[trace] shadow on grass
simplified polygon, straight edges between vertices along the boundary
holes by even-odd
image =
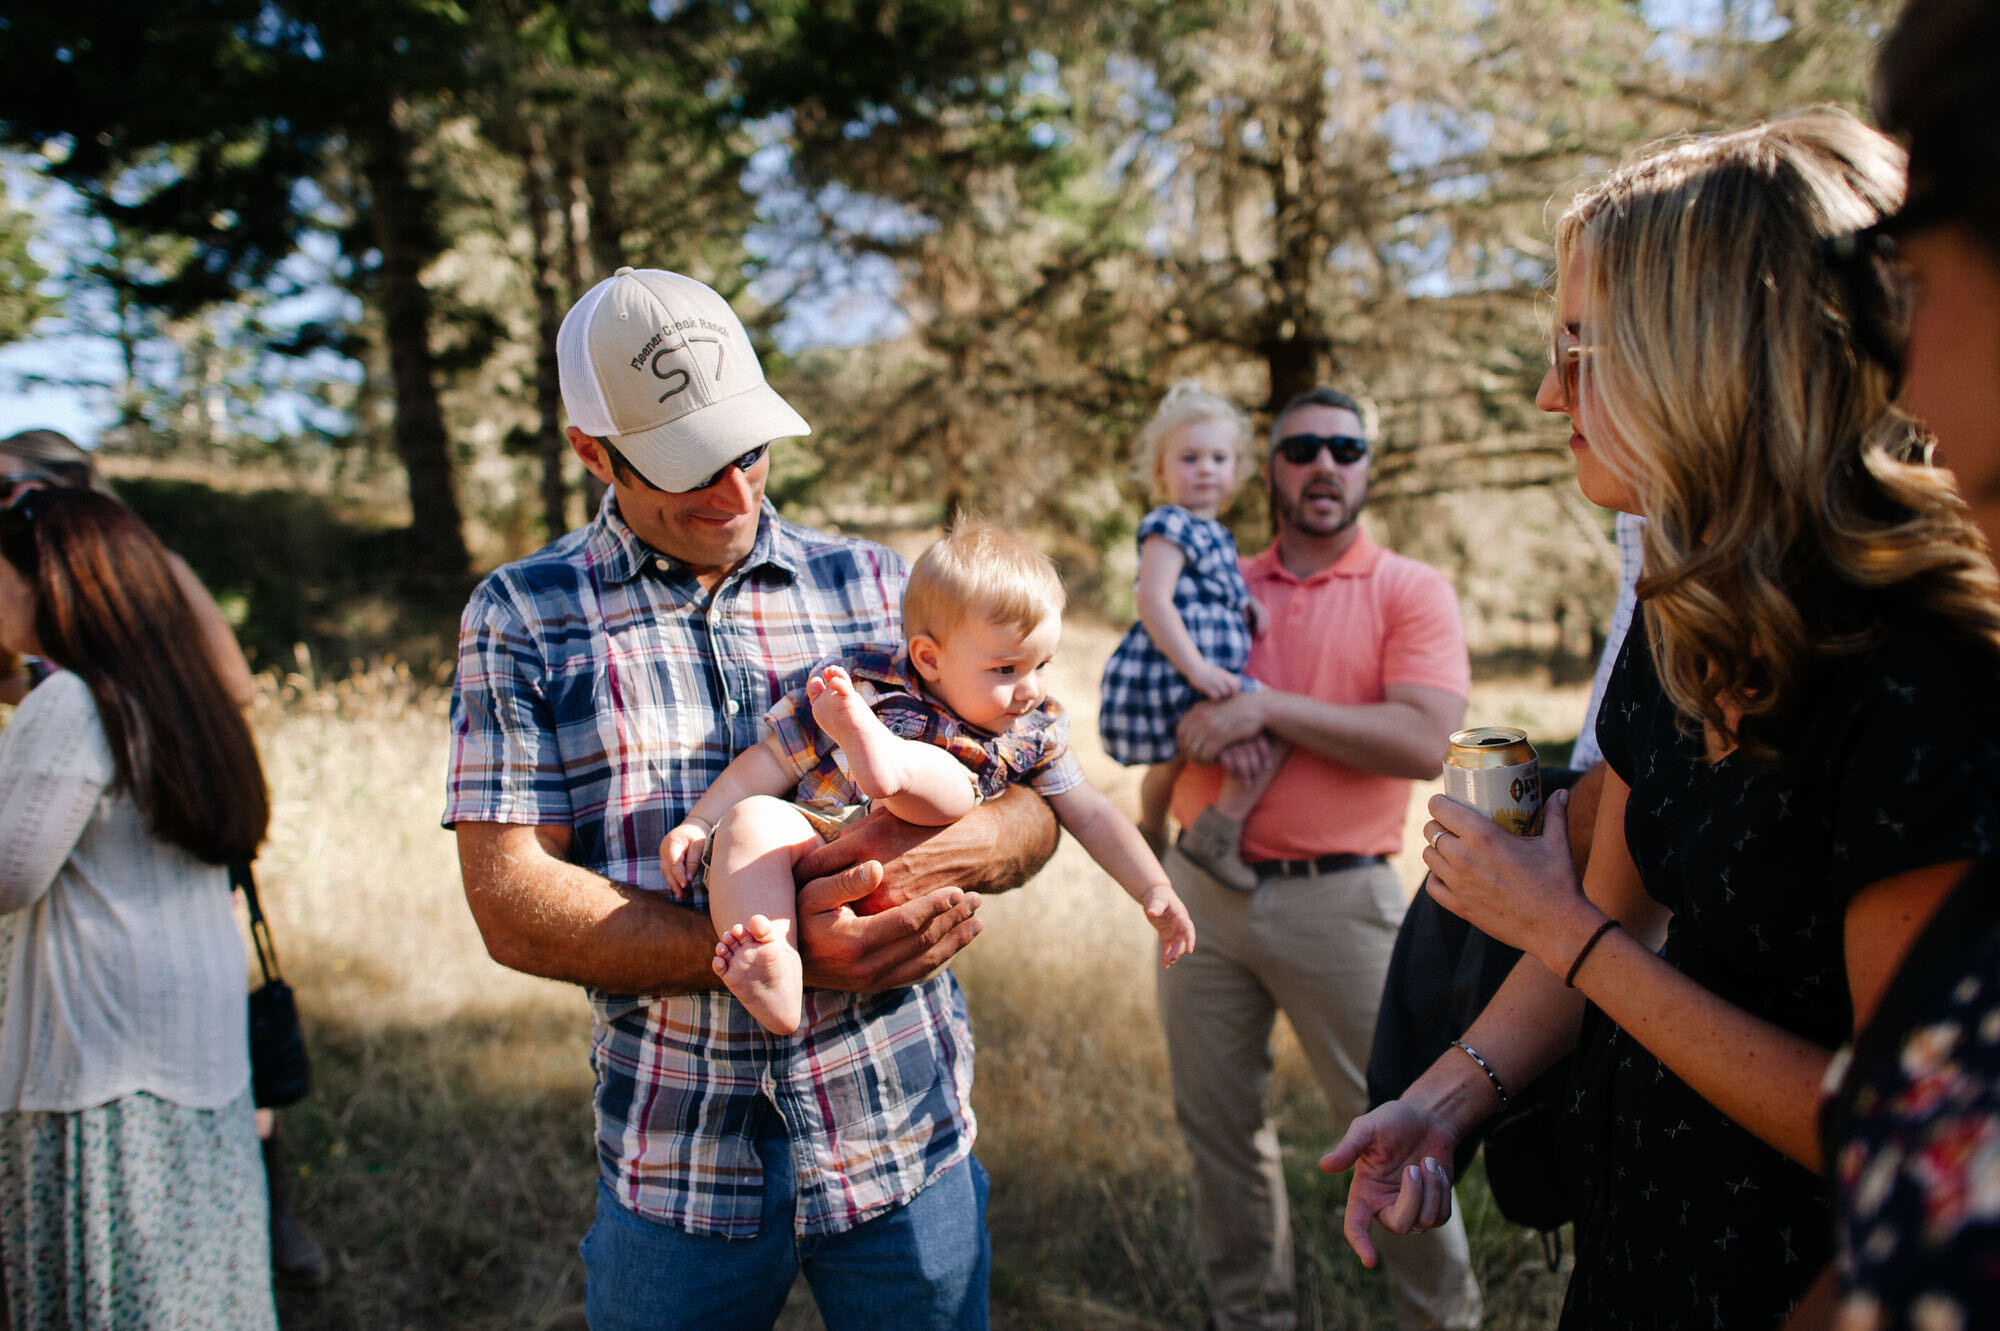
[[[191,567],[221,604],[255,670],[296,670],[295,645],[303,644],[315,661],[334,665],[340,675],[349,660],[392,655],[424,674],[453,657],[457,623],[471,586],[468,580],[451,580],[448,585],[412,575],[408,535],[326,495],[278,489],[234,491],[163,477],[120,477],[118,495]]]
[[[525,1003],[517,1008],[424,1026],[370,1028],[307,1012],[316,1080],[312,1096],[282,1113],[300,1215],[326,1248],[333,1279],[321,1290],[279,1290],[279,1311],[285,1331],[379,1331],[383,1328],[564,1328],[584,1328],[582,1274],[576,1248],[594,1211],[595,1164],[583,1015]]]
[[[583,1277],[576,1246],[592,1221],[596,1174],[582,1006],[542,1000],[428,1023],[372,1023],[308,1007],[316,1083],[312,1096],[283,1114],[302,1216],[327,1249],[333,1279],[319,1291],[281,1290],[278,1307],[286,1331],[376,1331],[381,1328],[582,1331]],[[1187,1180],[1143,1150],[1122,1161],[1080,1150],[1049,1122],[1011,1121],[986,1110],[980,1153],[993,1174],[989,1219],[994,1248],[991,1319],[996,1331],[1101,1331],[1203,1327],[1208,1311],[1196,1275]],[[1324,1111],[1309,1090],[1276,1102],[1293,1213],[1301,1327],[1355,1331],[1395,1325],[1385,1281],[1361,1268],[1341,1237],[1343,1182],[1318,1173],[1316,1157],[1332,1139]],[[1491,1331],[1521,1331],[1551,1325],[1565,1276],[1547,1273],[1535,1235],[1498,1217],[1477,1167],[1460,1189]],[[985,1103],[1007,1100],[996,1080],[1023,1054],[1003,1037],[992,1041]],[[778,1326],[799,1331],[821,1326],[801,1290]],[[309,978],[303,992],[330,995],[387,980],[348,972],[322,989]],[[1135,1128],[1150,1116],[1141,1104],[1128,1115]],[[1096,1093],[1117,1100],[1118,1087],[1101,1086]]]

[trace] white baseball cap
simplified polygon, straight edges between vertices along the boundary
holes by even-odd
[[[810,434],[810,426],[767,383],[742,321],[715,291],[694,279],[664,270],[623,267],[585,293],[565,316],[556,339],[560,389],[570,423],[594,437],[608,438],[646,480],[667,491],[688,491],[748,451],[775,439]]]

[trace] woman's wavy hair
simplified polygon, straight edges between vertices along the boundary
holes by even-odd
[[[1948,475],[1926,465],[1926,436],[1892,401],[1894,375],[1857,346],[1858,323],[1894,314],[1883,271],[1870,269],[1852,286],[1822,243],[1870,224],[1900,203],[1903,155],[1891,141],[1837,109],[1814,109],[1737,131],[1655,146],[1577,198],[1555,228],[1561,271],[1583,256],[1579,426],[1605,465],[1631,485],[1647,518],[1641,597],[1660,679],[1691,733],[1705,725],[1756,762],[1774,758],[1800,720],[1803,689],[1818,657],[1853,653],[1880,639],[1892,616],[1917,608],[1937,614],[2000,653],[2000,584]],[[1724,717],[1724,700],[1742,711],[1736,727]]]
[[[129,790],[155,835],[212,864],[252,859],[268,828],[269,799],[254,739],[242,714],[232,705],[163,546],[138,517],[108,495],[86,490],[45,489],[30,492],[0,513],[0,555],[32,585],[36,638],[45,657],[83,679],[96,702],[115,765],[117,786]]]
[[[1207,389],[1199,380],[1188,378],[1173,384],[1133,441],[1131,470],[1134,478],[1150,498],[1166,498],[1160,475],[1160,446],[1168,434],[1182,426],[1200,422],[1219,422],[1229,429],[1237,453],[1232,486],[1239,486],[1255,472],[1256,460],[1250,455],[1254,432],[1249,418],[1235,403]]]

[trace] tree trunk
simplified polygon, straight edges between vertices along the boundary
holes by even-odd
[[[569,529],[564,461],[569,451],[564,433],[558,371],[557,338],[560,321],[558,294],[560,246],[556,228],[551,226],[550,211],[553,200],[549,162],[540,125],[528,125],[523,148],[523,198],[536,253],[533,278],[537,315],[537,347],[535,385],[538,420],[537,449],[541,464],[541,497],[547,534],[551,541]]]
[[[608,208],[612,184],[607,173],[601,182],[601,189],[592,185],[585,163],[589,157],[585,135],[573,119],[565,122],[557,171],[562,181],[565,196],[563,245],[572,299],[578,298],[599,280],[624,264],[621,258],[606,268],[599,265],[609,256],[597,253],[597,239],[602,227],[593,221],[593,213],[601,207]],[[585,522],[590,521],[599,508],[606,488],[596,475],[585,469],[582,480]],[[601,225],[613,225],[607,217]]]
[[[396,119],[396,102],[390,97],[381,104],[366,147],[374,238],[381,256],[380,299],[395,396],[394,439],[406,473],[412,512],[409,553],[415,573],[442,578],[463,578],[469,566],[430,341],[431,303],[420,272],[437,248],[425,209],[427,201],[412,179],[409,141]]]

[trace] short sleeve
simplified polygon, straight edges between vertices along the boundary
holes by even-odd
[[[1879,654],[1877,669],[1862,676],[1847,708],[1813,728],[1839,747],[1828,766],[1838,774],[1831,791],[1830,816],[1836,894],[1842,902],[1867,885],[1913,869],[1952,860],[1980,858],[1994,851],[2000,832],[2000,705],[1995,700],[1995,668],[1990,656],[1971,643],[1939,630],[1903,633]]]
[[[451,705],[452,740],[447,773],[447,805],[441,822],[448,828],[459,822],[486,822],[538,826],[571,825],[573,817],[554,717],[547,695],[547,669],[538,639],[491,581],[476,590],[461,621],[458,664]]]
[[[1383,684],[1436,688],[1463,698],[1470,694],[1470,662],[1456,595],[1447,579],[1435,569],[1414,560],[1398,559],[1393,568],[1395,591],[1384,599],[1386,634],[1383,645],[1382,676]]]
[[[1085,778],[1080,762],[1072,751],[1066,747],[1052,759],[1026,775],[1026,784],[1045,798],[1050,798],[1067,792],[1084,784]]]
[[[1137,544],[1142,548],[1149,538],[1160,536],[1185,552],[1191,561],[1201,554],[1201,542],[1197,525],[1199,520],[1185,509],[1175,505],[1162,505],[1151,510],[1142,519],[1136,535]]]

